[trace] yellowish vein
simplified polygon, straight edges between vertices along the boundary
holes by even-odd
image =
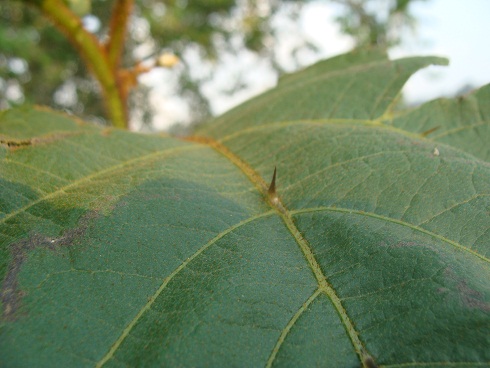
[[[291,329],[299,318],[306,310],[313,301],[322,293],[322,289],[317,289],[301,306],[288,323],[283,330],[274,348],[271,353],[266,365],[267,368],[271,367],[280,349]]]
[[[439,134],[435,135],[434,134],[431,138],[434,140],[438,140],[444,137],[458,133],[463,132],[461,131],[469,130],[482,126],[489,125],[489,123],[487,122],[481,122],[479,123],[470,125],[462,126],[451,129],[449,129]]]
[[[297,228],[289,212],[281,205],[279,208],[279,212],[284,222],[300,247],[312,270],[317,280],[320,290],[328,296],[334,305],[354,347],[362,363],[363,362],[370,357],[359,338],[358,333],[355,328],[333,287],[330,285],[322,271],[309,245]]]
[[[56,179],[64,182],[68,182],[68,180],[52,173],[48,171],[42,170],[31,165],[9,159],[5,159],[4,162],[8,164],[11,164],[21,166],[40,173],[44,174]]]
[[[275,212],[272,210],[248,218],[228,228],[224,231],[220,233],[199,249],[191,256],[181,263],[170,275],[165,278],[163,282],[153,295],[149,298],[148,302],[139,311],[133,319],[126,327],[107,353],[96,365],[97,368],[101,367],[114,356],[114,354],[129,334],[136,324],[144,314],[145,312],[149,310],[155,301],[173,278],[191,262],[212,245],[225,236],[238,228],[258,219],[273,215]]]
[[[363,365],[368,361],[373,361],[373,359],[361,342],[358,334],[353,323],[350,319],[339,297],[336,292],[327,280],[318,263],[312,250],[297,228],[289,212],[282,202],[280,198],[276,193],[270,194],[268,191],[268,185],[258,173],[239,157],[222,144],[212,139],[200,137],[193,137],[188,140],[205,144],[210,146],[223,155],[240,169],[256,187],[266,200],[269,205],[279,214],[289,231],[297,242],[317,280],[319,286],[319,290],[329,297],[336,309],[353,346]]]
[[[292,126],[343,125],[352,130],[368,127],[377,128],[390,132],[399,134],[410,138],[433,143],[432,139],[423,136],[419,133],[410,132],[390,125],[384,124],[381,118],[372,120],[354,119],[346,119],[333,118],[329,119],[309,119],[285,121],[264,125],[260,125],[249,127],[239,130],[220,139],[219,142],[224,143],[224,142],[241,136],[247,134],[260,131],[277,129]],[[467,153],[452,146],[449,146],[441,142],[437,143],[449,147],[453,150],[467,154]]]
[[[384,65],[388,67],[394,63],[385,59],[380,59],[361,65],[354,65],[343,69],[329,70],[311,77],[306,78],[301,74],[298,75],[289,79],[289,82],[279,85],[281,88],[274,89],[260,96],[260,100],[251,100],[241,108],[235,110],[214,121],[213,128],[215,129],[219,129],[221,125],[228,124],[244,117],[245,115],[250,114],[250,109],[245,108],[245,106],[249,107],[251,104],[253,110],[258,110],[260,107],[273,104],[277,100],[285,95],[297,90],[303,86],[310,85],[313,81],[316,83],[340,76],[352,74],[351,75]],[[436,62],[430,62],[424,65],[432,64]],[[302,75],[304,79],[299,79]]]
[[[0,220],[0,224],[4,223],[13,217],[14,217],[20,213],[24,212],[31,207],[46,200],[52,199],[65,193],[69,190],[91,181],[101,176],[138,163],[153,159],[158,157],[162,158],[182,151],[189,150],[198,149],[200,146],[183,146],[161,151],[152,152],[152,153],[137,157],[106,168],[74,181],[67,185],[61,187],[57,190],[40,197],[37,199],[18,209],[7,214]]]
[[[408,227],[414,230],[425,234],[449,244],[458,249],[469,253],[477,257],[486,262],[490,263],[490,259],[479,253],[469,248],[458,243],[443,236],[404,221],[395,219],[374,213],[345,208],[335,207],[316,207],[314,208],[308,208],[291,211],[293,215],[305,213],[328,211],[333,212],[337,212],[353,214],[370,217],[397,224],[403,226]]]

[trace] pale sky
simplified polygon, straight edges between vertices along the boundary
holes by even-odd
[[[419,102],[443,96],[451,96],[466,85],[471,84],[474,89],[490,82],[490,43],[488,39],[490,32],[490,0],[432,0],[426,3],[421,2],[414,7],[414,15],[419,21],[416,37],[407,38],[403,45],[390,53],[391,58],[395,58],[412,55],[432,55],[448,57],[451,64],[445,67],[431,67],[419,72],[410,79],[404,89],[405,95],[408,102]]]
[[[408,81],[403,91],[406,102],[410,104],[419,103],[442,96],[452,96],[468,84],[476,88],[490,82],[490,49],[487,38],[490,33],[490,0],[431,0],[414,2],[412,10],[415,17],[418,22],[415,34],[407,33],[402,44],[388,53],[392,59],[408,56],[431,55],[448,57],[451,65],[444,67],[430,67],[418,72]],[[295,33],[302,32],[321,49],[320,54],[315,56],[310,54],[303,55],[304,66],[314,63],[316,60],[331,57],[351,50],[354,42],[348,37],[341,34],[334,19],[340,7],[325,0],[314,0],[305,5],[298,23],[292,24],[283,19],[281,25],[283,37],[276,46],[286,59],[295,41]],[[276,78],[268,72],[268,66],[249,54],[244,54],[238,57],[230,55],[231,65],[220,70],[213,83],[205,86],[203,91],[211,98],[213,113],[220,114],[255,95],[273,87],[276,83]],[[155,128],[164,129],[169,125],[168,117],[172,115],[178,119],[185,119],[186,112],[182,105],[161,82],[166,76],[150,73],[144,79],[156,88],[152,98],[160,111]],[[225,88],[230,79],[230,73],[245,73],[247,79],[253,87],[232,96],[217,92],[215,86]],[[171,77],[172,72],[168,70],[159,72]]]
[[[431,0],[415,2],[412,9],[417,23],[415,34],[407,33],[402,44],[388,53],[392,59],[410,56],[431,55],[447,57],[450,62],[449,66],[436,66],[427,68],[416,73],[408,82],[403,90],[405,98],[408,103],[417,103],[444,96],[451,96],[469,84],[476,88],[490,82],[490,43],[487,38],[490,33],[490,0]],[[325,18],[332,19],[335,15],[336,7],[331,5],[328,1],[317,0],[306,6],[302,19],[303,26],[310,38],[323,47],[322,58],[328,57],[348,51],[352,48],[352,44],[348,38],[340,34],[335,24],[331,21],[325,22]]]

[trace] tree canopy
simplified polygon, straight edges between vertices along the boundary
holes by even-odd
[[[181,1],[131,0],[57,0],[83,19],[84,26],[100,41],[106,40],[117,22],[125,22],[124,17],[114,15],[123,5],[130,12],[121,63],[122,68],[132,69],[139,62],[152,66],[163,51],[180,57],[179,67],[173,69],[166,87],[187,104],[193,121],[200,121],[211,113],[209,99],[203,91],[203,85],[211,83],[217,71],[229,62],[223,55],[240,55],[245,51],[269,64],[271,73],[284,73],[284,61],[279,58],[277,47],[278,28],[273,21],[279,17],[296,19],[307,2],[303,0],[278,1],[236,0],[202,1]],[[0,3],[0,109],[26,102],[51,106],[67,110],[85,118],[105,123],[108,115],[105,111],[100,86],[90,74],[90,70],[68,37],[53,26],[52,20],[44,5],[51,0],[7,0]],[[368,1],[348,0],[329,1],[340,5],[338,20],[343,32],[353,37],[358,47],[380,46],[387,47],[400,41],[400,30],[412,21],[409,5],[416,0],[372,0]],[[150,100],[151,87],[140,84],[129,96],[129,113],[137,116],[139,121],[150,123],[153,115]],[[303,37],[288,56],[298,67],[302,65],[299,50],[317,51],[316,45]],[[232,87],[220,93],[232,94],[250,86],[245,75],[238,73],[229,78],[233,80]]]

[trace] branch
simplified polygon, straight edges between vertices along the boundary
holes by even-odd
[[[109,38],[105,46],[106,48],[110,65],[113,70],[117,70],[120,66],[120,62],[123,51],[128,22],[134,4],[134,0],[116,0],[112,11],[109,35]]]
[[[125,100],[118,86],[117,77],[117,70],[112,68],[104,48],[96,38],[95,36],[85,30],[78,16],[69,9],[62,0],[44,0],[38,5],[42,10],[67,37],[77,49],[101,85],[104,96],[109,117],[115,127],[127,128],[127,116]]]

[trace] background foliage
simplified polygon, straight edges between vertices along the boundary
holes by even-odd
[[[245,50],[269,64],[271,73],[282,74],[287,63],[302,67],[301,51],[308,50],[314,53],[316,49],[314,44],[304,38],[292,49],[288,60],[281,59],[278,54],[278,18],[294,20],[300,13],[305,1],[222,0],[218,1],[175,1],[137,0],[131,20],[124,57],[123,65],[129,67],[142,58],[152,59],[163,51],[173,52],[181,58],[182,63],[172,71],[174,77],[167,81],[174,92],[188,107],[193,121],[202,120],[211,113],[209,101],[203,90],[203,85],[212,82],[217,70],[235,61],[226,56],[242,54]],[[64,109],[89,119],[103,122],[104,109],[100,96],[100,88],[90,75],[76,51],[68,41],[37,9],[39,2],[26,0],[22,1],[7,0],[0,3],[0,108],[5,108],[24,102],[41,104]],[[358,47],[378,46],[387,47],[400,42],[400,31],[408,24],[413,24],[410,13],[410,4],[417,0],[336,0],[343,12],[338,21],[343,31],[354,38]],[[101,0],[73,0],[68,3],[81,14],[90,15],[84,19],[91,24],[101,22],[95,33],[100,40],[107,36],[113,1]],[[153,117],[149,96],[152,90],[141,84],[130,100],[130,109],[138,121],[149,123]],[[250,87],[245,74],[237,73],[229,77],[233,80],[233,86],[219,93],[230,95]],[[92,6],[80,6],[81,2]]]

